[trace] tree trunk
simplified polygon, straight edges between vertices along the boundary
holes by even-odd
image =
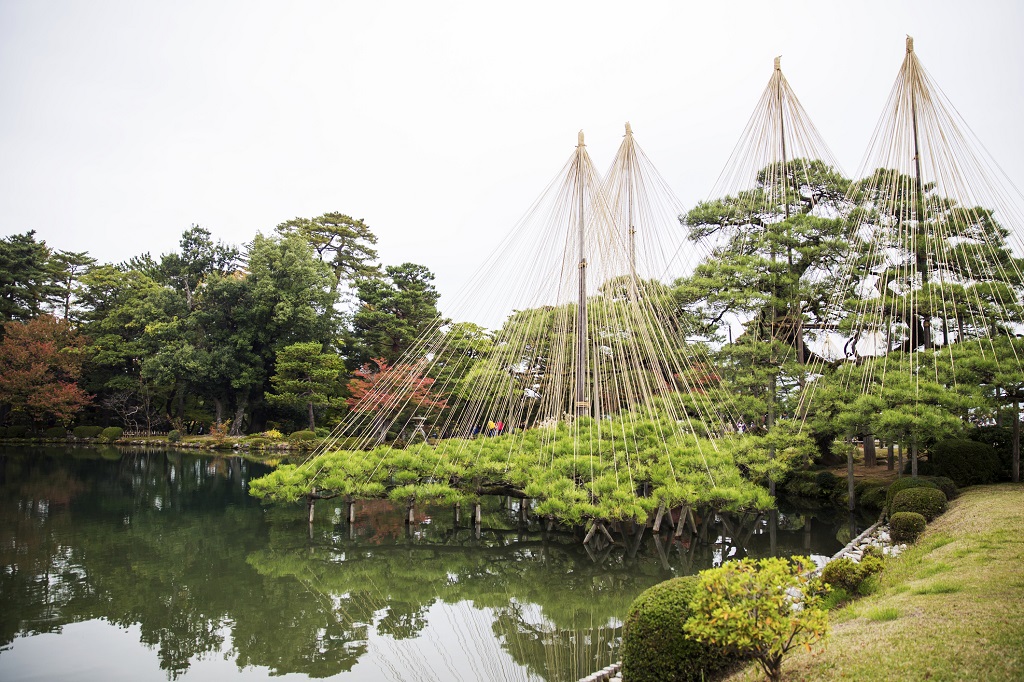
[[[774,426],[775,418],[775,400],[777,387],[776,382],[776,377],[773,373],[769,378],[768,397],[768,401],[765,428],[769,431]],[[776,493],[776,483],[770,476],[769,481],[769,494],[774,497]],[[769,445],[769,459],[774,461],[776,454],[775,449],[775,445]]]
[[[891,471],[894,470],[895,465],[895,461],[894,446],[893,441],[889,440],[887,443],[887,470]]]
[[[221,398],[215,396],[214,400],[215,414],[214,422],[218,424],[223,423],[223,402]]]
[[[314,406],[313,402],[308,402],[308,411],[309,431],[315,431]]]
[[[229,435],[237,437],[243,435],[242,429],[242,425],[248,405],[249,396],[247,391],[239,393],[233,421],[230,428]]]
[[[873,434],[869,433],[863,437],[864,455],[864,467],[875,467],[877,464],[875,441]]]
[[[1019,400],[1015,399],[1014,403],[1012,437],[1012,480],[1015,484],[1020,482],[1020,438],[1021,434],[1020,405]]]
[[[898,459],[897,478],[901,478],[903,474],[904,464],[904,443],[897,443],[898,449]]]
[[[911,472],[912,478],[918,478],[918,446],[916,437],[912,439],[911,448]]]

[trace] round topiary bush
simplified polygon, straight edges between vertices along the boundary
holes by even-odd
[[[305,441],[312,440],[316,438],[316,434],[314,431],[306,430],[299,430],[301,431],[296,431],[290,434],[289,439],[295,441]]]
[[[76,439],[85,440],[96,439],[102,432],[104,427],[96,426],[83,425],[81,426],[76,426],[73,430],[73,434]]]
[[[938,490],[939,488],[935,483],[929,480],[921,478],[902,478],[895,481],[889,486],[886,496],[886,507],[891,508],[892,502],[896,494],[907,489],[924,487]]]
[[[102,430],[100,437],[107,442],[113,442],[121,438],[123,434],[123,429],[120,427],[107,427]]]
[[[622,648],[623,678],[631,682],[696,681],[706,679],[710,673],[723,667],[729,660],[721,651],[692,639],[684,633],[683,625],[691,614],[690,603],[699,582],[697,575],[671,579],[654,586],[639,595],[630,606],[624,623]]]
[[[907,512],[916,512],[925,517],[926,521],[930,521],[945,511],[947,507],[947,502],[945,494],[941,490],[924,487],[907,489],[899,492],[894,496],[890,509],[890,513]]]
[[[61,426],[54,426],[46,429],[43,434],[44,438],[51,440],[61,440],[67,438],[67,429]]]
[[[970,440],[949,440],[935,444],[930,450],[930,460],[933,464],[931,474],[951,478],[959,487],[994,482],[1000,477],[1002,466],[997,451],[990,445]]]
[[[181,441],[182,437],[180,431],[175,429],[168,432],[167,437],[168,442],[172,443],[176,443]]]
[[[26,438],[29,434],[29,427],[24,425],[15,425],[7,427],[7,438]]]
[[[897,542],[914,542],[926,527],[927,522],[924,516],[918,513],[912,512],[897,512],[890,517],[889,522],[890,535],[893,540]]]

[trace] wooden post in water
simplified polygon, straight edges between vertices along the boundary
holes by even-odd
[[[654,533],[658,533],[660,530],[661,523],[666,511],[664,503],[661,503],[659,507],[653,524],[652,529]]]
[[[458,527],[460,523],[461,511],[461,502],[456,502],[454,506],[454,526]]]
[[[854,455],[853,457],[854,447],[852,441],[848,446],[847,451],[848,505],[848,509],[852,512],[855,508],[856,504],[855,495],[854,468]]]
[[[314,505],[316,493],[317,488],[313,487],[311,490],[311,492],[307,498],[308,516],[308,524],[312,527],[314,520]]]
[[[348,523],[352,526],[355,522],[356,517],[355,508],[355,501],[350,499],[347,506],[347,511]]]

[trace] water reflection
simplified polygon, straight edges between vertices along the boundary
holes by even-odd
[[[732,557],[833,552],[842,545],[835,520],[819,510],[744,517],[708,513],[694,517],[697,533],[618,526],[586,547],[580,534],[548,527],[513,500],[486,499],[478,527],[470,515],[450,508],[416,508],[412,525],[405,522],[405,511],[383,502],[357,503],[354,524],[345,505],[320,502],[311,533],[302,509],[262,508],[245,491],[250,476],[263,475],[265,468],[238,458],[199,457],[189,453],[71,449],[0,450],[0,679],[11,680],[46,675],[48,661],[28,654],[27,638],[99,619],[131,633],[156,654],[156,667],[128,671],[135,679],[188,677],[214,660],[232,661],[234,674],[243,678],[296,673],[315,678],[372,679],[574,680],[616,659],[621,621],[631,600],[643,589],[673,575],[692,573]],[[47,642],[52,660],[60,659],[67,634]],[[111,671],[146,659],[137,656],[110,661]]]

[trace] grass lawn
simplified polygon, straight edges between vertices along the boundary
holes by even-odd
[[[1024,680],[1024,485],[1003,484],[968,488],[950,506],[949,510],[931,523],[916,545],[899,558],[887,563],[876,592],[832,613],[831,631],[825,647],[793,654],[783,662],[783,680]],[[763,679],[751,667],[729,677],[732,682]]]

